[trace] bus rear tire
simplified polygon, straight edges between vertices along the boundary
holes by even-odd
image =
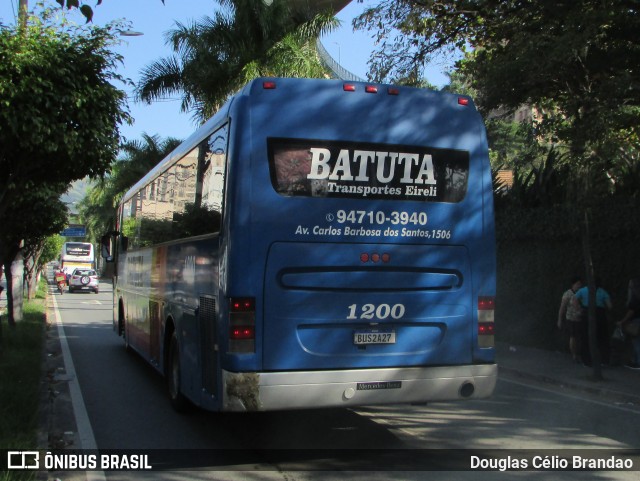
[[[169,348],[168,364],[166,374],[167,386],[171,404],[174,410],[182,413],[187,411],[189,407],[189,402],[185,396],[180,392],[180,384],[181,374],[179,345],[176,333],[173,331],[171,338]]]

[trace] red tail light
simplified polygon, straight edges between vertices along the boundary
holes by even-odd
[[[232,298],[231,301],[230,308],[231,312],[246,312],[255,311],[255,298]]]
[[[482,296],[478,297],[478,310],[495,310],[495,298],[491,296]]]
[[[252,326],[244,326],[242,327],[232,327],[230,331],[230,339],[235,340],[240,340],[255,339],[255,328]]]
[[[255,353],[255,329],[256,307],[255,298],[249,297],[239,297],[229,299],[229,344],[228,353]]]
[[[478,346],[481,348],[488,348],[496,346],[494,338],[495,332],[495,319],[494,315],[495,311],[495,297],[491,296],[479,296],[478,299],[477,315],[478,319]]]
[[[494,335],[494,323],[479,323],[478,326],[478,334],[481,335]]]

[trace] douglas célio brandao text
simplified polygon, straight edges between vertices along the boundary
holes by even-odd
[[[631,458],[626,458],[614,455],[597,457],[588,457],[577,455],[564,456],[554,455],[541,455],[522,457],[515,456],[495,457],[488,457],[474,455],[470,457],[470,466],[471,470],[495,470],[499,471],[520,470],[630,470],[634,469],[634,462]]]

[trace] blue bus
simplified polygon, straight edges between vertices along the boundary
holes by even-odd
[[[178,411],[192,404],[214,411],[254,411],[419,402],[487,397],[493,393],[497,375],[494,344],[495,246],[492,183],[485,130],[480,116],[469,97],[413,88],[336,80],[264,78],[252,81],[226,103],[223,108],[131,188],[122,199],[116,231],[103,239],[103,256],[116,263],[114,282],[114,328],[127,344],[166,377],[170,401]]]

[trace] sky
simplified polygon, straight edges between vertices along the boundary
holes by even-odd
[[[144,35],[123,38],[123,43],[117,50],[124,58],[124,63],[117,73],[136,82],[140,79],[140,71],[152,62],[170,55],[172,50],[165,44],[165,34],[174,27],[176,21],[188,24],[207,15],[212,15],[217,4],[214,0],[165,0],[165,5],[159,0],[103,0],[101,5],[94,8],[94,23],[102,25],[110,21],[123,18],[131,22],[131,29]],[[123,125],[120,132],[127,140],[139,140],[143,133],[157,135],[162,139],[170,137],[185,139],[198,127],[191,114],[181,112],[179,96],[175,95],[175,99],[155,102],[151,105],[137,103],[130,97],[129,110],[135,121],[132,126]],[[345,68],[361,78],[366,78],[369,55],[375,46],[368,32],[353,32],[351,20],[376,1],[368,0],[359,4],[354,0],[336,16],[343,23],[338,30],[322,38],[325,49]],[[0,21],[5,24],[14,24],[18,0],[0,0]],[[432,71],[428,74],[430,83],[440,86],[447,81],[440,71]],[[85,19],[76,13],[69,17],[82,23]],[[120,86],[131,96],[132,87]],[[37,0],[29,0],[29,7],[35,6]],[[87,0],[89,5],[96,4],[96,0]]]

